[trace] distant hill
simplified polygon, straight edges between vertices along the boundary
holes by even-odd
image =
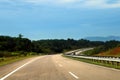
[[[120,56],[120,47],[115,47],[117,48],[114,48],[105,52],[103,52],[96,55],[98,56]]]
[[[111,36],[105,37],[101,37],[97,36],[99,37],[95,36],[97,37],[89,37],[83,38],[91,41],[107,41],[112,40],[116,40],[120,41],[120,36]]]

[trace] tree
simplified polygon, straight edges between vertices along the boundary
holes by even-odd
[[[19,39],[23,38],[23,35],[21,34],[20,33],[18,37]]]

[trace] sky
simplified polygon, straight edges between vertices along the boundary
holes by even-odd
[[[24,35],[24,37],[26,37],[32,40],[47,39],[65,39],[70,38],[79,39],[92,36],[92,37],[95,36],[120,36],[120,0],[0,0],[0,35],[14,36],[18,36],[20,34]]]

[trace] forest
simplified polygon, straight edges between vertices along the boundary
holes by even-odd
[[[23,38],[23,35],[19,34],[18,37],[2,36],[0,36],[0,57],[18,56],[23,56],[35,54],[53,54],[65,52],[71,50],[83,48],[94,47],[99,47],[101,49],[108,50],[106,49],[112,48],[120,44],[120,41],[115,41],[115,40],[103,42],[101,41],[91,41],[83,39],[76,40],[68,38],[67,40],[63,39],[54,39],[38,40],[31,40],[27,38]]]

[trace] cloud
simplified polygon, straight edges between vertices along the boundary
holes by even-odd
[[[14,0],[16,1],[12,0],[0,0],[0,3],[10,3],[11,5],[11,2],[16,2],[16,4],[19,3],[23,4],[21,3],[25,4],[38,5],[38,6],[41,5],[50,5],[55,6],[53,5],[58,6],[64,7],[62,6],[67,7],[80,8],[80,7],[85,8],[120,8],[120,0]]]
[[[50,4],[55,5],[62,6],[66,6],[69,7],[67,6],[74,7],[81,7],[92,8],[90,7],[95,8],[120,8],[120,0],[23,0],[26,2],[35,4],[39,5],[40,4],[47,4],[52,5]]]
[[[59,4],[63,3],[61,4],[68,3],[74,3],[82,0],[23,0],[26,2],[34,3],[38,4],[45,3],[56,3],[58,4],[61,3]]]
[[[91,7],[102,8],[120,8],[120,0],[114,0],[114,2],[110,0],[85,0],[83,4],[83,6],[87,7]]]

